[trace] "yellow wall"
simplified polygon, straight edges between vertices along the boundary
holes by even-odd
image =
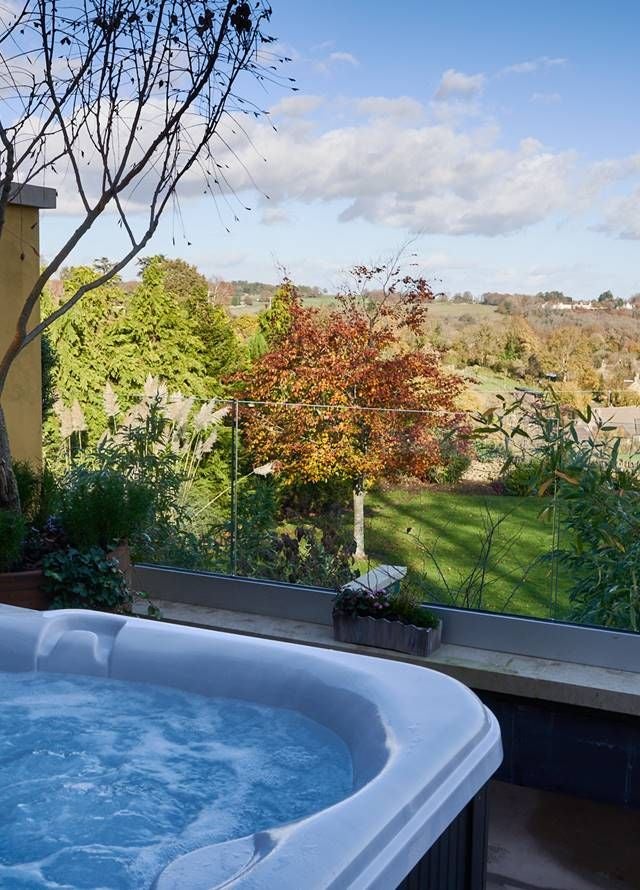
[[[13,334],[19,310],[39,273],[39,247],[38,208],[9,204],[0,244],[0,353],[4,351]],[[42,455],[41,376],[40,342],[36,341],[24,350],[12,367],[1,403],[5,413],[13,459],[40,464]]]

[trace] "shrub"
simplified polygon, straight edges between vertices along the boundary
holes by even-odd
[[[352,540],[340,536],[335,530],[299,525],[294,531],[269,531],[259,540],[248,541],[240,539],[241,546],[238,565],[239,572],[244,575],[282,581],[288,583],[315,586],[336,590],[354,578],[353,563],[354,544]]]
[[[476,441],[474,447],[476,460],[481,463],[487,463],[500,458],[504,458],[504,452],[502,447],[498,443],[488,440],[480,440]]]
[[[471,456],[466,430],[455,430],[445,434],[440,444],[440,456],[439,463],[428,471],[427,480],[439,484],[454,485],[459,481],[471,464]]]
[[[134,601],[134,595],[128,586],[117,560],[109,557],[101,547],[92,547],[87,550],[78,550],[71,547],[66,550],[59,550],[46,556],[43,561],[44,579],[43,590],[52,597],[52,608],[57,609],[96,609],[103,612],[129,613]],[[148,613],[150,617],[158,617],[160,613],[153,605],[149,604]],[[137,593],[136,596],[146,599],[146,594]]]
[[[619,456],[623,440],[588,408],[583,411],[563,405],[552,392],[550,401],[539,399],[528,405],[521,398],[509,406],[501,399],[501,410],[486,412],[480,419],[480,435],[501,435],[508,450],[516,438],[525,438],[536,462],[544,468],[535,480],[543,482],[537,489],[538,495],[554,492],[553,504],[542,513],[552,516],[557,540],[556,549],[544,557],[549,561],[558,561],[566,567],[571,605],[571,618],[576,621],[640,631],[640,469],[630,463],[622,467]]]
[[[13,511],[2,509],[0,513],[0,572],[8,572],[15,568],[20,563],[23,542],[25,537],[26,528],[24,520],[21,515]]]
[[[511,463],[504,472],[502,478],[506,495],[522,497],[537,495],[549,475],[549,467],[544,459],[532,458]],[[554,492],[550,486],[545,492],[550,495]]]
[[[40,527],[46,523],[50,516],[56,512],[58,501],[58,489],[57,480],[48,468],[36,469],[26,461],[16,461],[13,466],[19,493],[22,512],[30,524]]]
[[[561,548],[554,554],[567,568],[573,583],[570,591],[571,611],[570,618],[579,622],[640,631],[640,492],[632,489],[620,489],[615,478],[608,478],[602,467],[587,465],[560,481],[558,500],[562,507],[562,523]]]
[[[430,471],[429,476],[430,481],[444,485],[455,485],[460,480],[471,464],[471,460],[470,456],[456,450],[452,450],[443,456],[443,461],[442,465],[435,467]]]
[[[119,567],[117,560],[107,557],[106,553],[101,547],[93,547],[83,552],[72,548],[47,555],[43,561],[44,579],[43,590],[52,597],[52,608],[80,608],[122,613],[131,611],[133,596]]]
[[[106,550],[141,531],[148,520],[152,509],[154,494],[149,485],[138,480],[130,479],[118,472],[107,469],[94,470],[83,467],[77,467],[66,475],[61,484],[59,513],[60,519],[72,545],[82,548],[98,545]]]

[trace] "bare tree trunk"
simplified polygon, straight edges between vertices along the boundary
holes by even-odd
[[[11,456],[7,429],[3,410],[0,404],[0,509],[7,509],[16,511],[20,511],[20,500],[15,476],[13,472]]]
[[[359,559],[366,558],[365,545],[364,506],[365,492],[363,488],[353,488],[353,515],[354,537],[356,546],[355,557]]]

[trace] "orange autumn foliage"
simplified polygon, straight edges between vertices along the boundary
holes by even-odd
[[[338,309],[328,312],[303,306],[291,282],[284,282],[289,291],[290,322],[281,336],[247,373],[236,378],[243,398],[260,403],[243,410],[243,440],[256,462],[275,461],[284,480],[321,483],[335,477],[350,480],[355,490],[363,490],[377,479],[409,475],[424,479],[430,470],[442,462],[441,445],[444,436],[453,434],[464,422],[454,403],[462,387],[461,379],[443,372],[437,352],[408,347],[400,336],[409,332],[419,336],[433,294],[425,280],[402,275],[382,267],[371,269],[360,267],[354,270],[356,287],[340,296]],[[382,275],[386,278],[384,288],[373,295],[366,286]],[[369,409],[404,409],[375,411]]]

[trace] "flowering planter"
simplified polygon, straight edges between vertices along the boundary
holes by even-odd
[[[42,591],[44,576],[41,569],[17,572],[0,573],[0,603],[43,611],[48,609],[52,599]]]
[[[353,616],[338,613],[333,615],[334,638],[338,641],[393,650],[417,656],[430,656],[441,644],[442,621],[435,628],[427,628],[381,618]]]

